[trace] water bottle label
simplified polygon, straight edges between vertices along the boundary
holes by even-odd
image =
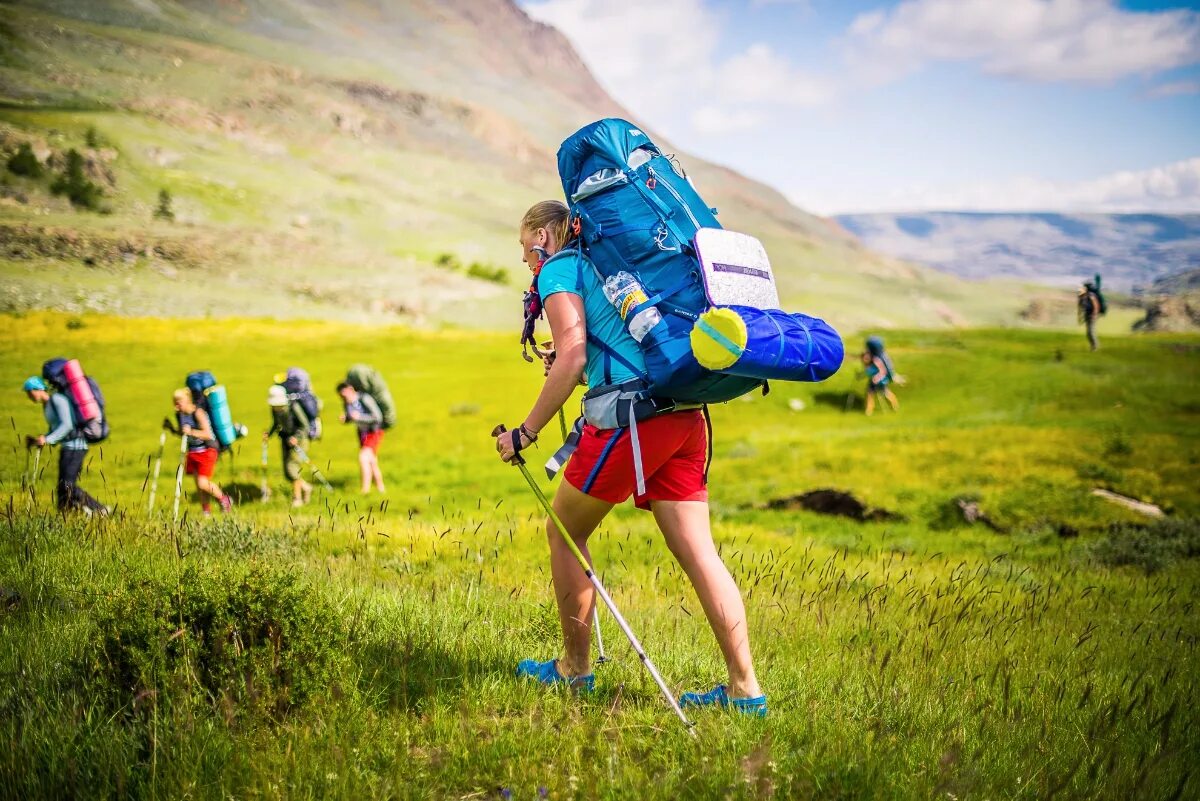
[[[633,291],[626,295],[621,304],[619,311],[620,317],[624,320],[626,320],[631,309],[646,301],[647,297],[644,292],[639,289]]]

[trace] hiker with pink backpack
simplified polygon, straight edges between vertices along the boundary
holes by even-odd
[[[103,397],[96,382],[84,373],[78,361],[59,358],[45,362],[42,376],[30,376],[22,386],[29,400],[41,404],[49,428],[46,434],[26,436],[26,447],[60,446],[56,493],[56,504],[59,511],[80,510],[87,515],[108,513],[108,508],[81,488],[78,483],[90,444],[100,442],[107,438],[109,432]]]

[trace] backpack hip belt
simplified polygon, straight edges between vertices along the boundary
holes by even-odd
[[[589,390],[583,397],[583,415],[577,419],[565,442],[546,463],[545,468],[549,478],[553,478],[577,448],[585,421],[600,430],[629,429],[634,462],[635,480],[638,496],[645,494],[644,472],[637,424],[665,414],[703,409],[704,404],[681,404],[667,399],[651,397],[645,381],[635,379],[624,383],[599,387]]]

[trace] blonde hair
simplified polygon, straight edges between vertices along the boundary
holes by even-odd
[[[553,200],[546,200],[535,204],[523,216],[520,229],[521,233],[535,231],[540,228],[544,228],[551,233],[557,246],[562,249],[574,236],[569,227],[569,210],[566,205],[559,201]]]
[[[192,396],[191,391],[185,388],[181,388],[173,391],[173,400],[177,402],[191,402]]]

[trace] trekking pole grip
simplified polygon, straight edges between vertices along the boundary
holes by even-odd
[[[504,424],[500,423],[494,427],[491,433],[491,437],[497,437],[509,431]],[[514,455],[511,462],[516,465],[525,465],[525,459],[521,456],[519,451],[514,451]]]

